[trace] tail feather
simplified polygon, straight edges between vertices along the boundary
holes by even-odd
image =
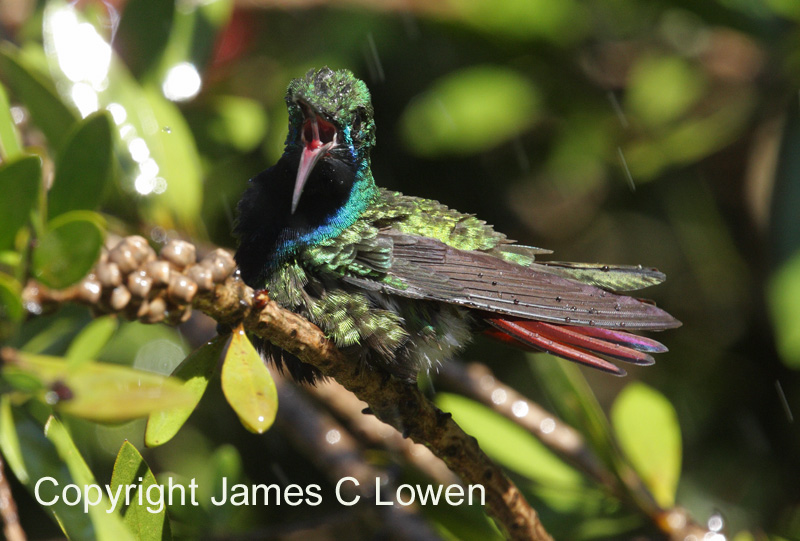
[[[666,351],[665,347],[657,341],[626,332],[583,326],[563,326],[531,320],[516,320],[496,318],[485,319],[492,326],[484,333],[494,338],[528,350],[542,351],[607,372],[622,376],[626,372],[605,359],[600,355],[639,365],[652,365],[655,359],[648,353],[658,353]]]

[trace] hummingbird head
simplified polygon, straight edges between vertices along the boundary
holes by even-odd
[[[292,80],[287,91],[286,100],[289,116],[289,131],[286,142],[287,149],[300,147],[300,159],[292,199],[291,213],[296,210],[305,185],[312,171],[320,160],[339,160],[352,165],[357,169],[369,166],[369,152],[375,142],[375,126],[370,94],[366,84],[357,78],[348,70],[334,70],[324,67],[318,70],[311,69],[304,77]]]

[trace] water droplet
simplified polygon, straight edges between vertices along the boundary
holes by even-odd
[[[162,132],[169,134],[173,133],[171,127],[167,126],[163,126],[165,127],[162,127]]]
[[[556,296],[555,299],[556,302],[561,302],[562,300],[563,299],[559,296]]]
[[[569,317],[565,317],[564,319],[565,323],[569,323],[571,320],[571,318]]]
[[[577,310],[577,306],[574,305],[570,307],[570,309],[572,312],[576,312]]]
[[[341,439],[341,433],[336,429],[330,429],[326,434],[325,438],[328,443],[332,445],[338,443]]]
[[[605,265],[601,267],[601,270],[605,272],[608,272],[610,269],[608,265]]]
[[[496,389],[491,393],[491,398],[492,402],[499,405],[505,403],[507,399],[507,392],[503,389]]]
[[[615,311],[620,311],[621,309],[621,307],[619,303],[615,304],[615,308],[614,306]]]
[[[484,272],[479,272],[477,276],[480,278],[482,278],[484,274],[482,273]]]
[[[543,433],[548,434],[552,433],[556,429],[556,424],[554,419],[548,417],[542,420],[540,424],[540,429]]]
[[[589,320],[589,326],[593,326],[595,325],[595,321],[593,320]]]
[[[497,281],[492,281],[492,285],[495,286],[497,285]]]

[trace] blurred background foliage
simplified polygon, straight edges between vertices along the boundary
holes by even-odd
[[[552,249],[556,259],[654,265],[667,274],[668,282],[645,293],[685,323],[682,328],[658,337],[671,348],[652,368],[630,370],[626,380],[584,371],[601,406],[609,412],[621,444],[660,502],[682,505],[702,524],[711,516],[724,518],[725,535],[741,540],[769,536],[800,539],[800,432],[794,416],[800,411],[800,3],[793,0],[632,0],[376,1],[324,2],[320,0],[92,1],[4,0],[0,5],[0,140],[4,141],[0,171],[0,292],[3,340],[32,354],[67,355],[71,344],[92,319],[86,309],[71,307],[22,323],[20,250],[27,238],[20,230],[32,206],[48,210],[32,228],[41,243],[31,256],[34,276],[57,287],[81,277],[98,251],[98,232],[139,233],[157,245],[179,236],[206,245],[234,246],[231,230],[237,201],[248,179],[280,157],[286,130],[285,87],[290,79],[322,65],[353,70],[372,90],[378,133],[372,168],[380,185],[443,202],[462,211],[475,213],[519,241]],[[536,450],[534,440],[504,427],[487,408],[445,394],[439,401],[513,473],[555,537],[581,539],[656,535],[654,530],[568,467]],[[144,453],[154,470],[197,479],[201,490],[211,491],[219,479],[331,484],[275,430],[260,438],[244,430],[212,384],[210,394],[172,443]],[[93,358],[167,374],[214,330],[210,323],[197,317],[178,329],[137,323],[103,324],[91,337]],[[170,509],[173,535],[224,536],[325,520],[342,512],[329,500],[309,517],[308,508],[207,507]],[[552,367],[559,362],[477,343],[464,357],[488,363],[501,379],[579,425]],[[65,422],[98,479],[109,479],[114,458],[124,438],[143,450],[143,421],[103,426],[67,416]],[[486,524],[440,508],[428,511],[443,535],[478,538],[492,532]],[[34,539],[59,532],[22,488],[17,489],[24,527]],[[63,266],[46,241],[58,247],[64,239],[89,239],[70,246],[75,261]],[[42,176],[52,187],[46,208],[35,181]],[[663,443],[648,449],[636,444],[652,437]],[[24,153],[43,157],[41,172],[37,160],[17,158]],[[419,474],[400,470],[402,480]]]

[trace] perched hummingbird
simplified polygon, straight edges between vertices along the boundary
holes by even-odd
[[[269,290],[270,298],[319,326],[344,353],[370,366],[382,367],[398,377],[414,379],[419,371],[454,356],[478,331],[524,348],[546,352],[619,375],[626,373],[608,361],[607,357],[642,365],[654,363],[650,354],[667,351],[661,343],[626,331],[631,330],[661,330],[680,326],[680,322],[653,304],[617,293],[660,283],[666,276],[652,268],[533,261],[535,256],[549,251],[518,245],[476,217],[452,210],[435,201],[410,196],[376,187],[370,165],[370,152],[375,144],[375,125],[370,94],[365,83],[346,70],[333,71],[325,67],[290,82],[286,97],[290,121],[284,154],[275,165],[254,177],[239,203],[236,233],[240,242],[235,257],[244,281],[253,288]],[[282,369],[285,364],[295,379],[313,383],[319,371],[266,342],[262,353]]]

